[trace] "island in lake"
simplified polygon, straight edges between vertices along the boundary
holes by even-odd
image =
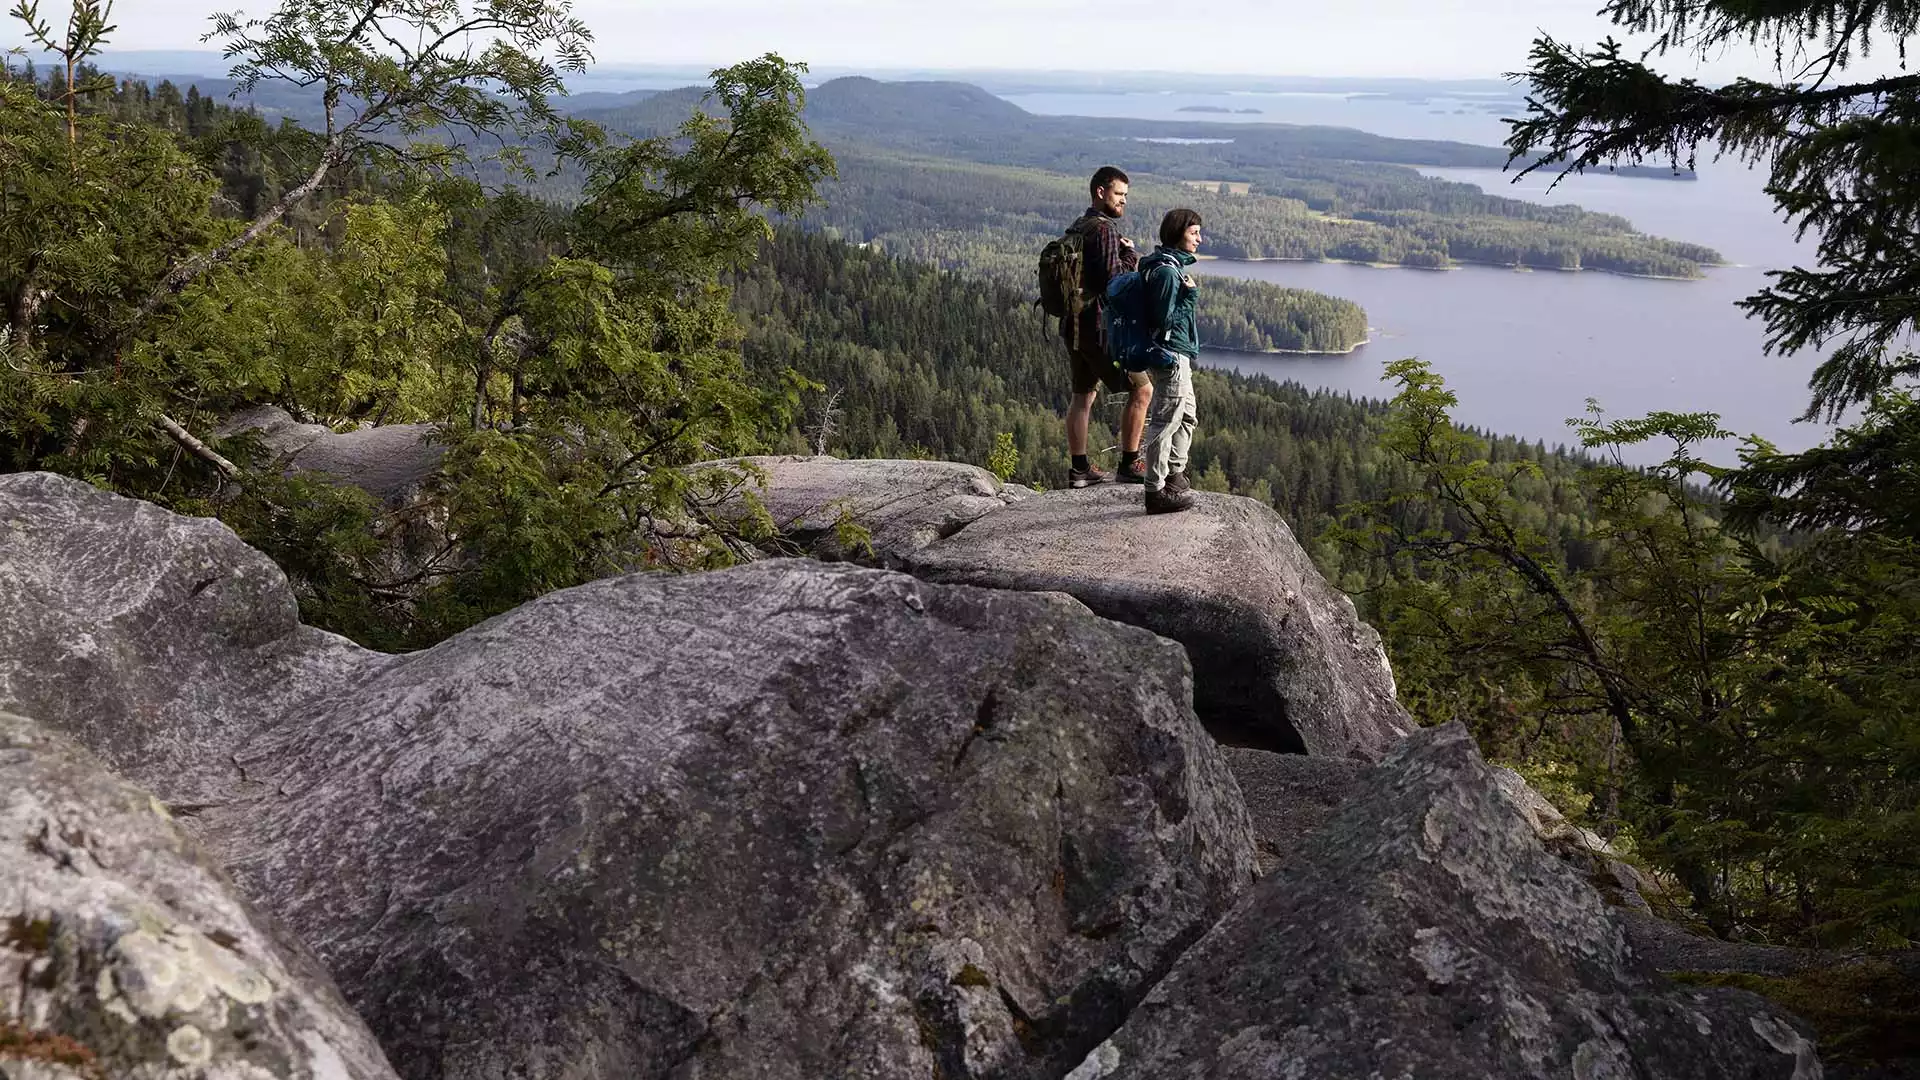
[[[1177,112],[1192,113],[1227,114],[1261,114],[1263,110],[1256,108],[1250,108],[1232,109],[1224,106],[1212,105],[1190,105],[1177,108]]]

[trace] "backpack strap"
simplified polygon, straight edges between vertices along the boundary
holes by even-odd
[[[1180,264],[1172,255],[1166,254],[1162,251],[1157,250],[1148,254],[1140,263],[1138,269],[1144,275],[1152,268],[1164,265],[1178,269]]]
[[[1145,286],[1152,271],[1162,266],[1173,267],[1177,272],[1181,267],[1177,259],[1161,250],[1157,250],[1144,257],[1138,266],[1138,271],[1142,279],[1141,284]],[[1151,339],[1157,344],[1163,343],[1172,329],[1167,326],[1154,328]]]

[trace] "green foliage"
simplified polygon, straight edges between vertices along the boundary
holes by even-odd
[[[86,58],[96,53],[115,28],[110,24],[112,0],[76,0],[71,4],[64,33],[56,33],[52,25],[42,16],[38,0],[19,0],[8,14],[23,26],[29,40],[46,52],[58,56],[64,67],[64,83],[58,92],[67,114],[69,141],[75,138],[75,119],[79,104],[83,98],[112,88],[114,81],[82,67]]]
[[[810,141],[799,117],[806,96],[799,79],[806,69],[771,55],[716,72],[710,102],[725,111],[722,118],[698,109],[670,136],[641,139],[599,149],[588,159],[585,195],[578,213],[577,246],[581,252],[647,274],[671,270],[705,275],[750,261],[769,229],[761,210],[794,216],[813,201],[816,185],[834,173],[834,161],[824,148]]]
[[[755,384],[741,366],[727,294],[713,274],[750,256],[764,229],[755,207],[798,209],[829,162],[795,121],[802,96],[796,67],[768,58],[716,73],[716,96],[729,110],[727,118],[691,121],[676,144],[601,145],[587,160],[589,199],[564,219],[512,202],[488,212],[468,212],[453,246],[461,364],[471,383],[439,417],[449,455],[437,496],[462,547],[463,569],[436,585],[417,605],[422,637],[432,638],[552,589],[637,567],[694,569],[727,564],[768,526],[763,515],[717,519],[714,508],[743,494],[756,477],[737,467],[688,468],[698,462],[760,451],[767,432],[786,429],[805,384],[783,376]]]
[[[1878,534],[1909,540],[1920,539],[1920,474],[1911,465],[1920,458],[1920,401],[1913,391],[1899,390],[1878,394],[1867,403],[1857,423],[1837,430],[1829,443],[1798,454],[1782,454],[1765,443],[1753,442],[1748,450],[1729,512],[1735,521],[1745,526],[1770,521],[1801,530],[1839,530],[1859,534]]]
[[[238,14],[216,14],[208,39],[220,39],[238,90],[245,92],[278,79],[318,90],[324,104],[323,170],[371,152],[405,165],[444,165],[463,156],[458,142],[439,144],[415,141],[418,134],[498,140],[502,137],[561,139],[569,133],[550,100],[563,90],[561,73],[585,71],[591,35],[564,0],[381,0],[352,4],[332,0],[283,0],[267,18],[244,19]]]
[[[365,491],[307,475],[282,476],[265,469],[250,474],[246,487],[218,498],[190,497],[176,500],[172,507],[179,512],[218,517],[282,568],[299,598],[303,619],[345,634],[372,648],[401,649],[415,643],[401,628],[410,622],[406,592],[388,582],[369,580],[367,573],[388,561],[408,522],[391,520]]]
[[[11,257],[0,269],[10,338],[27,362],[11,370],[0,392],[18,465],[58,453],[75,470],[144,492],[156,474],[171,479],[178,454],[168,455],[157,432],[186,431],[174,418],[260,382],[256,375],[192,363],[203,351],[176,349],[168,337],[177,326],[198,332],[182,311],[219,281],[208,281],[267,236],[271,227],[349,162],[375,152],[407,166],[447,161],[443,151],[379,140],[438,127],[558,129],[546,97],[559,89],[555,66],[537,54],[552,45],[562,69],[583,67],[585,30],[546,0],[485,0],[471,12],[461,3],[378,2],[354,7],[335,0],[289,0],[265,20],[214,19],[243,88],[278,78],[320,88],[326,105],[326,131],[309,174],[239,228],[213,216],[209,171],[158,129],[76,114],[75,67],[102,44],[109,29],[103,8],[78,0],[63,49],[67,72],[63,141],[59,113],[9,77],[0,106],[6,120],[0,158],[6,177],[0,198]],[[35,35],[51,33],[30,3],[12,13]],[[201,461],[227,471],[214,456],[196,451]]]
[[[168,341],[171,321],[140,341],[124,341],[124,322],[174,261],[226,233],[211,212],[213,179],[163,131],[123,127],[93,116],[81,116],[69,136],[63,112],[16,83],[0,83],[0,299],[4,299],[13,361],[0,375],[0,424],[9,464],[17,468],[51,456],[80,476],[159,479],[171,450],[153,417],[167,411],[191,412],[194,402],[219,395],[242,372],[206,371],[190,360],[178,364]]]
[[[268,20],[221,20],[247,80],[303,73],[353,116],[315,141],[267,131],[235,114],[122,86],[77,113],[71,139],[60,106],[25,81],[0,80],[1,293],[9,301],[0,346],[0,446],[12,467],[63,471],[191,511],[218,514],[289,569],[309,619],[385,647],[415,647],[552,589],[627,569],[722,566],[771,528],[752,500],[753,469],[697,463],[757,452],[788,427],[804,381],[747,377],[721,272],[751,258],[766,230],[762,212],[799,213],[832,163],[799,122],[802,69],[771,57],[714,73],[719,115],[694,121],[674,139],[632,145],[583,128],[567,147],[582,154],[590,198],[572,213],[419,175],[418,165],[444,163],[446,149],[397,140],[462,123],[497,135],[553,128],[554,67],[525,51],[555,43],[560,67],[577,62],[584,32],[556,5],[524,0],[341,7],[323,0],[291,0]],[[401,422],[430,425],[445,452],[439,471],[407,506],[376,506],[361,493],[306,477],[283,478],[247,436],[221,442],[207,434],[215,419],[261,403],[340,430]],[[286,173],[294,182],[243,226],[215,197],[230,179],[254,179],[259,202]],[[382,177],[343,164],[368,153],[400,166]],[[401,31],[417,48],[374,49],[367,34]],[[180,108],[205,139],[188,144],[173,122]]]
[[[1787,551],[1726,527],[1722,506],[1690,483],[1703,474],[1740,490],[1741,473],[1705,465],[1692,451],[1703,440],[1726,437],[1712,415],[1659,413],[1609,424],[1596,413],[1574,423],[1586,447],[1608,455],[1578,478],[1597,515],[1586,537],[1594,557],[1577,568],[1562,562],[1553,540],[1527,525],[1519,486],[1536,472],[1529,464],[1492,462],[1480,440],[1451,426],[1454,397],[1424,364],[1412,359],[1389,367],[1401,389],[1384,443],[1416,472],[1417,482],[1371,505],[1346,537],[1387,571],[1366,602],[1388,640],[1409,706],[1426,722],[1466,718],[1490,752],[1576,778],[1594,825],[1631,837],[1634,849],[1677,878],[1708,925],[1723,934],[1761,933],[1822,941],[1901,943],[1920,930],[1912,898],[1920,893],[1920,876],[1901,853],[1920,838],[1919,729],[1904,703],[1920,684],[1920,667],[1892,643],[1920,634],[1913,544],[1818,538]],[[1618,451],[1651,438],[1673,443],[1668,460],[1647,470],[1624,467]],[[1408,508],[1435,510],[1424,527],[1408,528]]]
[[[1003,482],[1009,481],[1019,467],[1020,459],[1019,452],[1011,432],[1000,432],[996,434],[994,446],[988,457],[986,465],[987,469]]]
[[[1206,468],[1193,477],[1193,485],[1196,490],[1226,494],[1231,492],[1231,485],[1220,460],[1215,458],[1208,463]]]
[[[835,541],[840,551],[870,559],[874,557],[875,551],[870,530],[858,520],[851,504],[843,501],[829,508],[836,511],[834,526]]]

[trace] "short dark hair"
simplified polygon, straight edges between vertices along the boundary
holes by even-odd
[[[1197,211],[1186,208],[1178,208],[1168,212],[1164,217],[1159,227],[1158,236],[1161,246],[1169,248],[1176,247],[1182,240],[1187,230],[1202,223],[1201,215]]]
[[[1102,166],[1092,177],[1089,186],[1090,196],[1102,188],[1109,187],[1114,181],[1118,181],[1130,184],[1130,179],[1124,171],[1113,165]]]

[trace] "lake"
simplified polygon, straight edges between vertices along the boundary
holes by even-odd
[[[1356,93],[1312,91],[1261,92],[1043,93],[1001,95],[1005,99],[1035,114],[1233,123],[1273,122],[1348,127],[1392,137],[1454,140],[1484,145],[1500,145],[1507,135],[1500,118],[1523,110],[1523,96],[1517,89],[1511,94],[1493,98],[1482,95],[1442,96],[1416,101]],[[1192,108],[1227,111],[1190,112]]]
[[[1568,177],[1550,192],[1553,176],[1533,175],[1517,183],[1496,170],[1430,169],[1421,171],[1531,202],[1567,203],[1626,216],[1645,232],[1712,245],[1735,265],[1713,269],[1700,281],[1660,281],[1596,273],[1526,272],[1484,267],[1429,271],[1332,263],[1205,261],[1196,270],[1319,291],[1353,300],[1367,309],[1373,342],[1346,356],[1272,356],[1207,350],[1201,363],[1371,398],[1391,393],[1379,379],[1385,364],[1409,355],[1427,359],[1461,398],[1457,420],[1493,431],[1556,443],[1570,439],[1564,419],[1581,415],[1590,396],[1617,418],[1658,410],[1719,412],[1726,429],[1761,435],[1785,449],[1802,449],[1823,440],[1830,428],[1793,422],[1808,402],[1806,380],[1818,356],[1766,357],[1763,326],[1733,305],[1766,285],[1765,269],[1811,261],[1811,244],[1800,244],[1774,212],[1759,176],[1736,162],[1702,163],[1698,182],[1631,179],[1602,174]],[[1008,97],[1030,111],[1166,119],[1342,124],[1397,137],[1438,137],[1494,144],[1505,130],[1486,109],[1433,112],[1440,105],[1326,94],[1045,94]],[[1249,106],[1264,110],[1258,117],[1180,113],[1188,105]],[[1731,442],[1707,456],[1733,464]],[[1632,456],[1642,462],[1665,456],[1650,447]]]
[[[1763,330],[1732,305],[1765,283],[1756,268],[1716,268],[1704,282],[1666,282],[1593,273],[1527,272],[1478,267],[1446,271],[1423,271],[1334,263],[1235,262],[1206,260],[1195,269],[1333,294],[1359,302],[1368,312],[1373,341],[1346,356],[1283,356],[1205,351],[1201,363],[1373,398],[1392,393],[1380,380],[1385,364],[1410,355],[1427,360],[1461,398],[1455,419],[1493,431],[1556,443],[1570,439],[1564,419],[1584,414],[1586,398],[1596,398],[1609,414],[1625,418],[1655,410],[1719,412],[1730,431],[1760,434],[1784,448],[1803,448],[1817,442],[1826,429],[1792,422],[1807,400],[1805,385],[1812,359],[1763,356]],[[1639,462],[1665,456],[1651,449],[1634,455]],[[1730,451],[1711,455],[1732,463]]]

